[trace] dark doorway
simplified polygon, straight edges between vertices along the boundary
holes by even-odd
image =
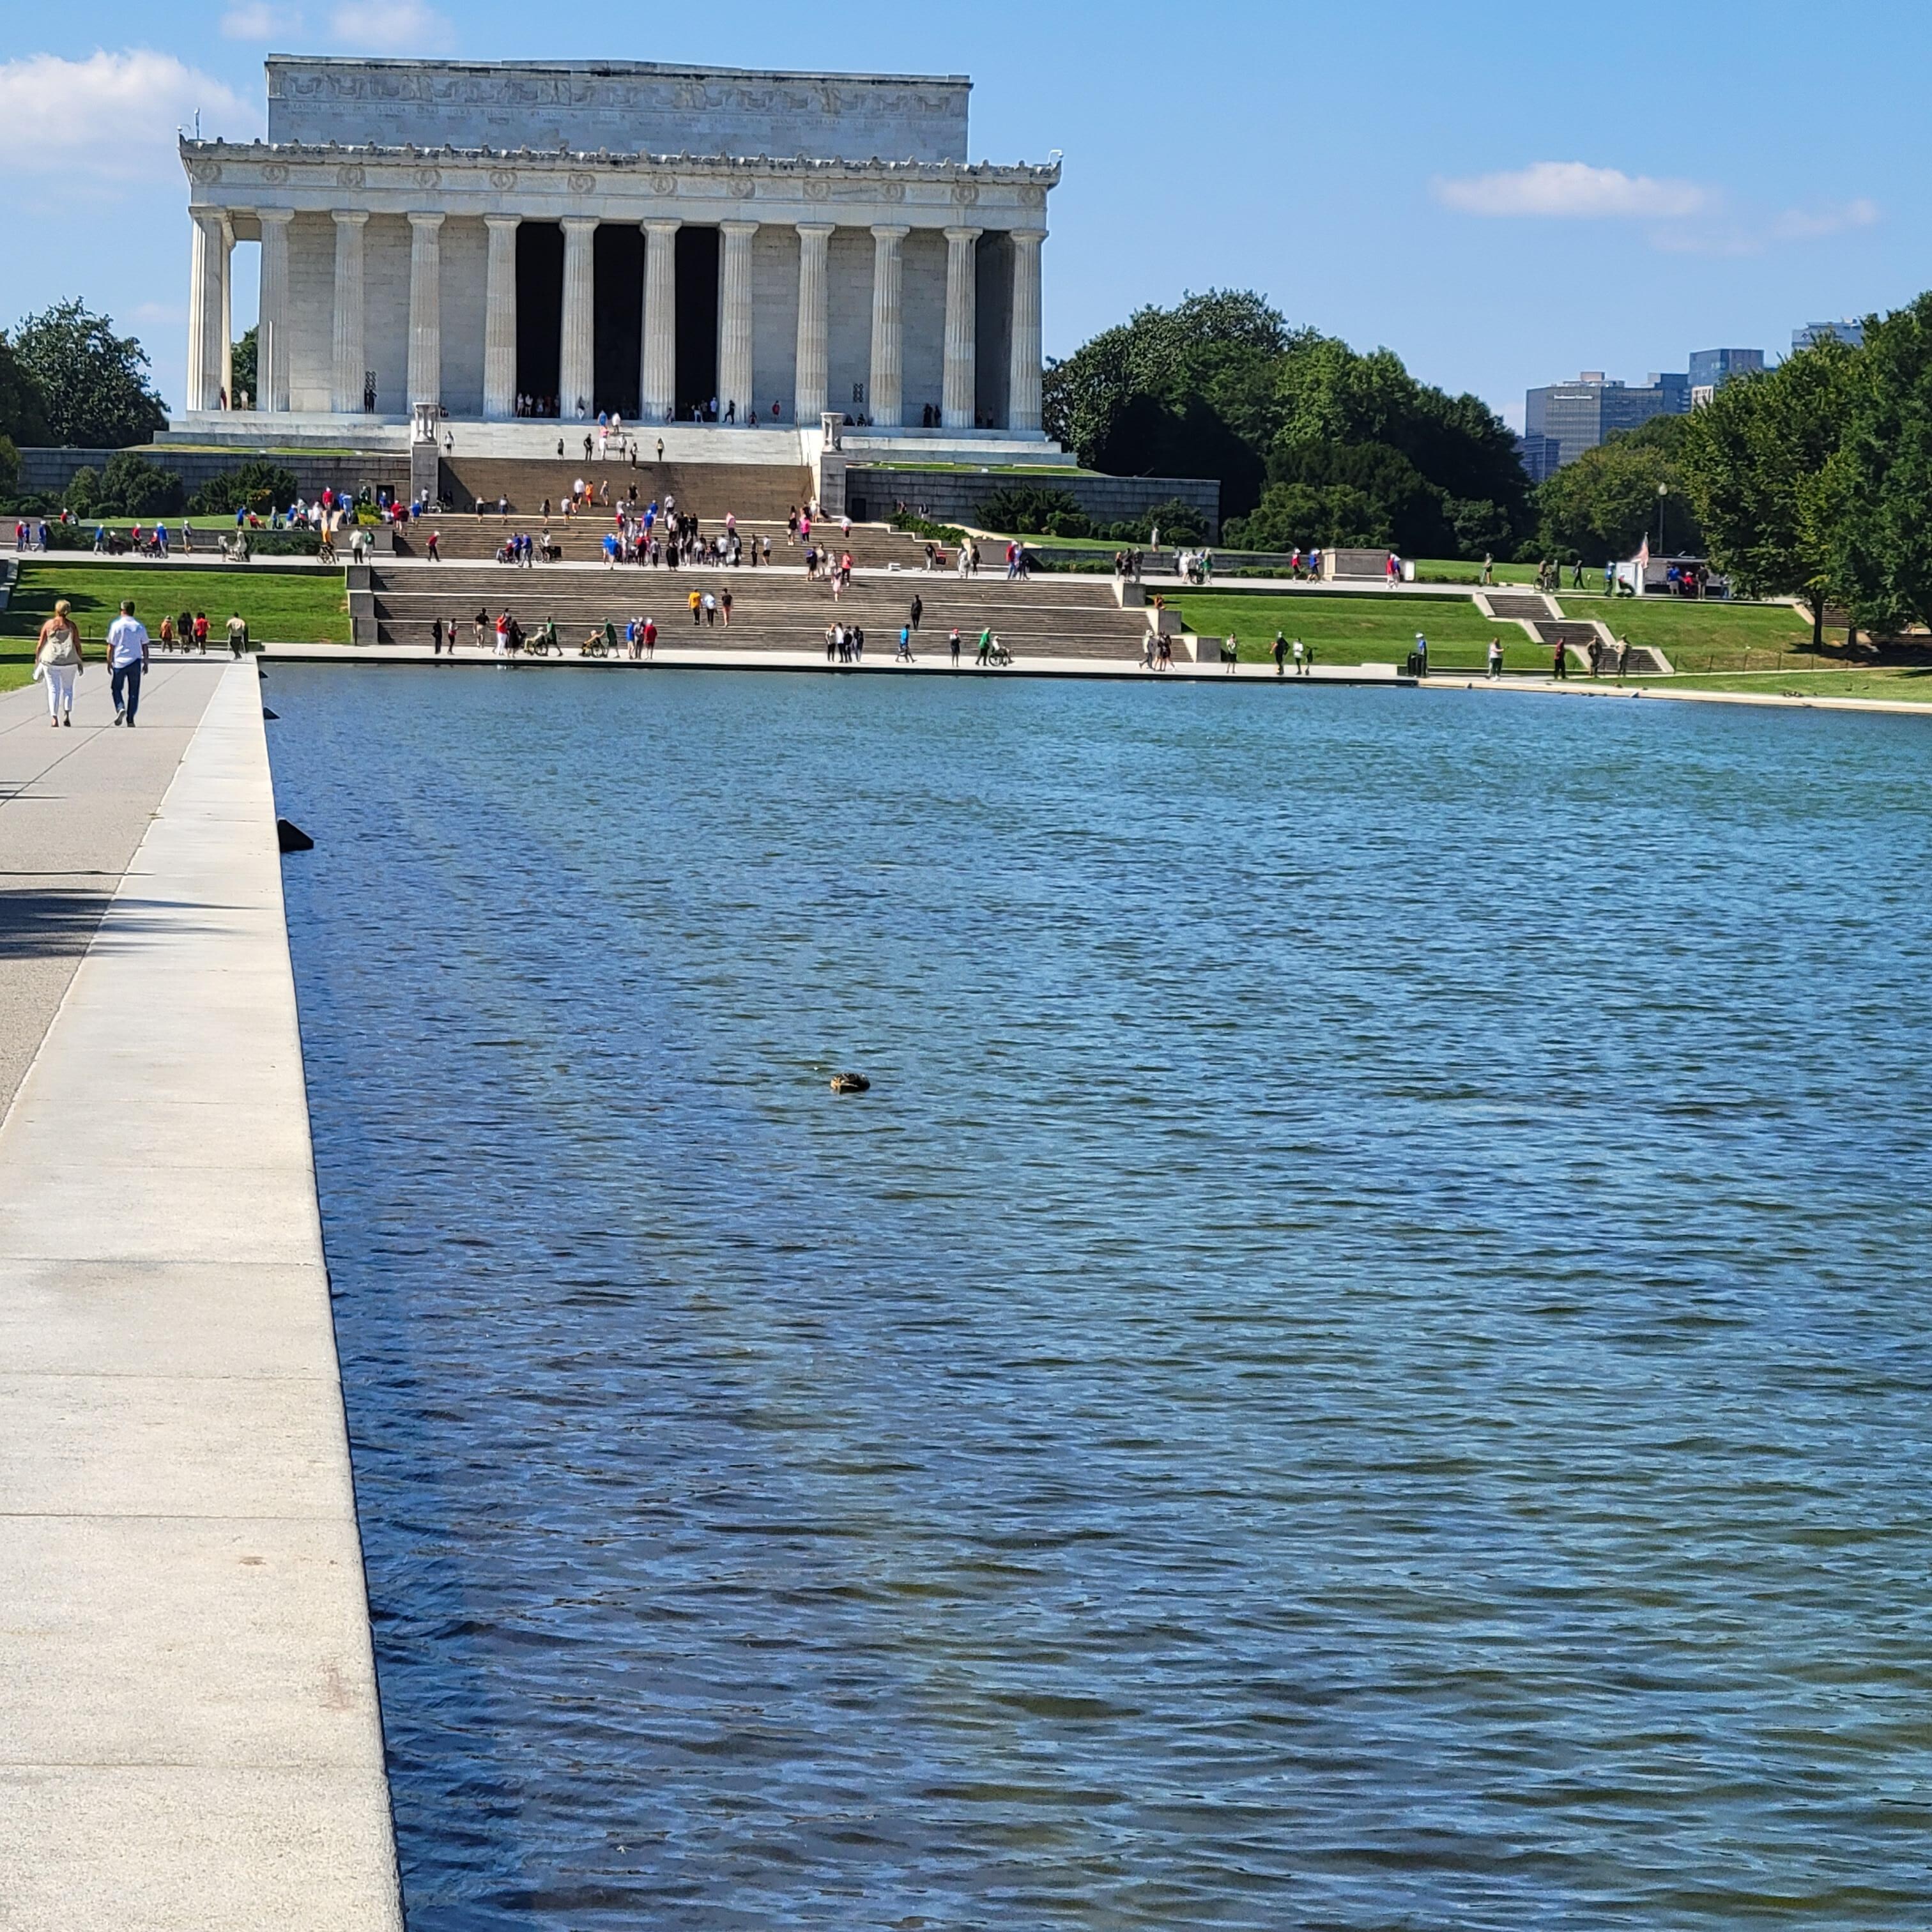
[[[526,221],[519,224],[516,239],[517,332],[517,390],[519,394],[538,398],[539,409],[553,409],[560,386],[562,278],[564,239],[560,224]]]
[[[603,223],[596,229],[594,243],[595,310],[593,406],[596,412],[616,412],[634,422],[639,415],[644,236],[637,225],[624,223]]]
[[[676,404],[678,417],[688,420],[693,406],[707,408],[717,393],[720,236],[716,228],[685,226],[676,236]]]

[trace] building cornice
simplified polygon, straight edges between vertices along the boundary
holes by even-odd
[[[925,226],[957,221],[968,208],[974,221],[998,228],[1036,226],[1061,171],[1057,164],[832,160],[569,151],[240,142],[182,139],[178,151],[197,205],[253,211],[263,206],[304,211],[354,205],[382,214],[422,208],[426,196],[453,216],[516,214],[539,220],[586,214],[610,220],[673,215],[690,220],[825,220],[863,226],[889,208]]]

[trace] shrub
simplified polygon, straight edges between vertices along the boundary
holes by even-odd
[[[160,516],[178,512],[184,505],[185,492],[179,476],[124,449],[112,456],[94,482],[88,469],[77,472],[66,496],[68,504],[82,514],[118,514],[136,517]],[[84,510],[75,493],[87,478],[92,507]]]
[[[988,526],[1016,533],[1082,538],[1090,534],[1093,525],[1074,497],[1068,492],[1030,486],[1011,485],[995,489],[983,500],[978,514]]]
[[[196,514],[232,515],[239,510],[250,509],[261,515],[293,502],[297,492],[297,480],[292,472],[270,461],[256,458],[206,482],[188,502],[188,510]]]
[[[62,496],[65,505],[82,517],[91,517],[103,513],[105,507],[102,500],[100,472],[92,466],[82,466],[70,477]]]

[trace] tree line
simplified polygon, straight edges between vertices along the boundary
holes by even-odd
[[[166,424],[166,410],[150,381],[148,358],[137,339],[116,334],[111,319],[92,313],[79,300],[70,300],[27,316],[11,331],[0,331],[0,490],[12,490],[16,484],[18,447],[57,446],[120,448],[146,442]]]

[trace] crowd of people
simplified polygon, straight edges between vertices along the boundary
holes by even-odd
[[[136,726],[143,674],[150,664],[152,648],[207,655],[211,631],[206,610],[188,610],[162,617],[158,638],[153,638],[137,616],[135,599],[121,599],[118,616],[108,625],[103,641],[116,726]],[[87,668],[86,647],[70,599],[59,598],[37,634],[32,679],[46,686],[52,728],[70,728],[76,687]],[[236,611],[226,622],[226,637],[232,658],[240,659],[250,647],[247,621]]]

